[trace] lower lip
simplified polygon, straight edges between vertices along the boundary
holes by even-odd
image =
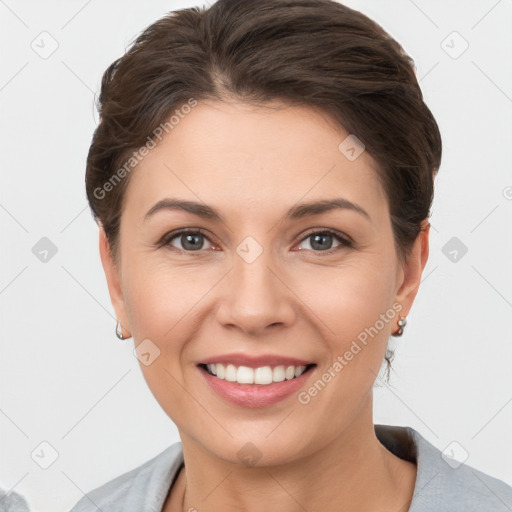
[[[276,403],[286,398],[299,390],[314,371],[316,367],[312,367],[300,376],[292,379],[266,385],[248,384],[241,384],[220,379],[210,374],[201,367],[197,367],[201,374],[213,391],[226,400],[237,405],[254,408],[268,406]]]

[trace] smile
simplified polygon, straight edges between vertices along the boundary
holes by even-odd
[[[251,367],[242,365],[236,366],[230,363],[213,363],[209,362],[196,365],[200,375],[207,386],[215,395],[237,406],[248,408],[258,408],[271,406],[299,392],[315,374],[316,364],[298,365],[280,365],[272,366],[268,365]]]
[[[264,366],[253,368],[246,366],[236,366],[233,364],[226,364],[217,363],[211,364],[200,365],[205,371],[219,379],[240,384],[268,385],[294,379],[299,377],[314,365],[287,366],[279,365],[274,367],[268,366]]]

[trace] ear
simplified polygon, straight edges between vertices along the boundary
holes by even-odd
[[[102,265],[104,270],[107,282],[110,298],[115,311],[117,320],[121,323],[122,334],[126,337],[130,337],[130,330],[124,297],[121,286],[121,278],[118,266],[114,261],[110,247],[110,245],[103,226],[101,222],[99,224],[99,248]]]
[[[402,305],[401,316],[406,316],[408,315],[419,288],[423,271],[427,262],[429,253],[429,240],[430,224],[426,218],[422,223],[421,230],[416,239],[406,262],[403,262],[397,278],[397,284],[396,301]]]

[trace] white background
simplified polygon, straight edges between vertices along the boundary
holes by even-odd
[[[0,283],[1,317],[1,409],[2,457],[0,483],[26,495],[35,511],[50,512],[66,511],[87,491],[152,457],[179,438],[176,429],[149,392],[132,352],[133,340],[119,342],[114,335],[115,321],[97,249],[97,228],[89,212],[84,189],[85,158],[97,119],[93,104],[104,69],[121,54],[138,33],[169,10],[196,5],[185,1],[29,1],[1,0],[0,5],[0,38],[1,170],[0,213],[2,252]],[[391,385],[375,389],[375,422],[411,426],[442,450],[455,439],[469,455],[465,463],[512,484],[512,230],[512,71],[510,56],[512,45],[512,4],[511,0],[449,1],[404,0],[354,1],[346,3],[380,22],[414,58],[425,98],[440,125],[445,147],[432,215],[431,251],[423,282],[395,359]],[[47,470],[40,468],[29,454],[45,440],[60,454]],[[59,252],[43,264],[31,250],[42,237],[49,237]],[[469,250],[454,263],[441,249],[456,236]],[[45,49],[52,47],[45,30],[59,45],[50,57],[43,59],[30,47],[46,36]],[[465,46],[461,36],[470,46],[457,58],[452,58]]]

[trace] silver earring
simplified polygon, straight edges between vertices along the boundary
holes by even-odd
[[[123,336],[122,329],[121,325],[119,321],[117,321],[116,326],[115,332],[118,339],[123,340],[126,338]]]
[[[402,336],[402,335],[404,331],[404,326],[405,326],[407,322],[407,318],[401,316],[397,323],[399,327],[397,331],[391,334],[394,336],[398,337]]]

